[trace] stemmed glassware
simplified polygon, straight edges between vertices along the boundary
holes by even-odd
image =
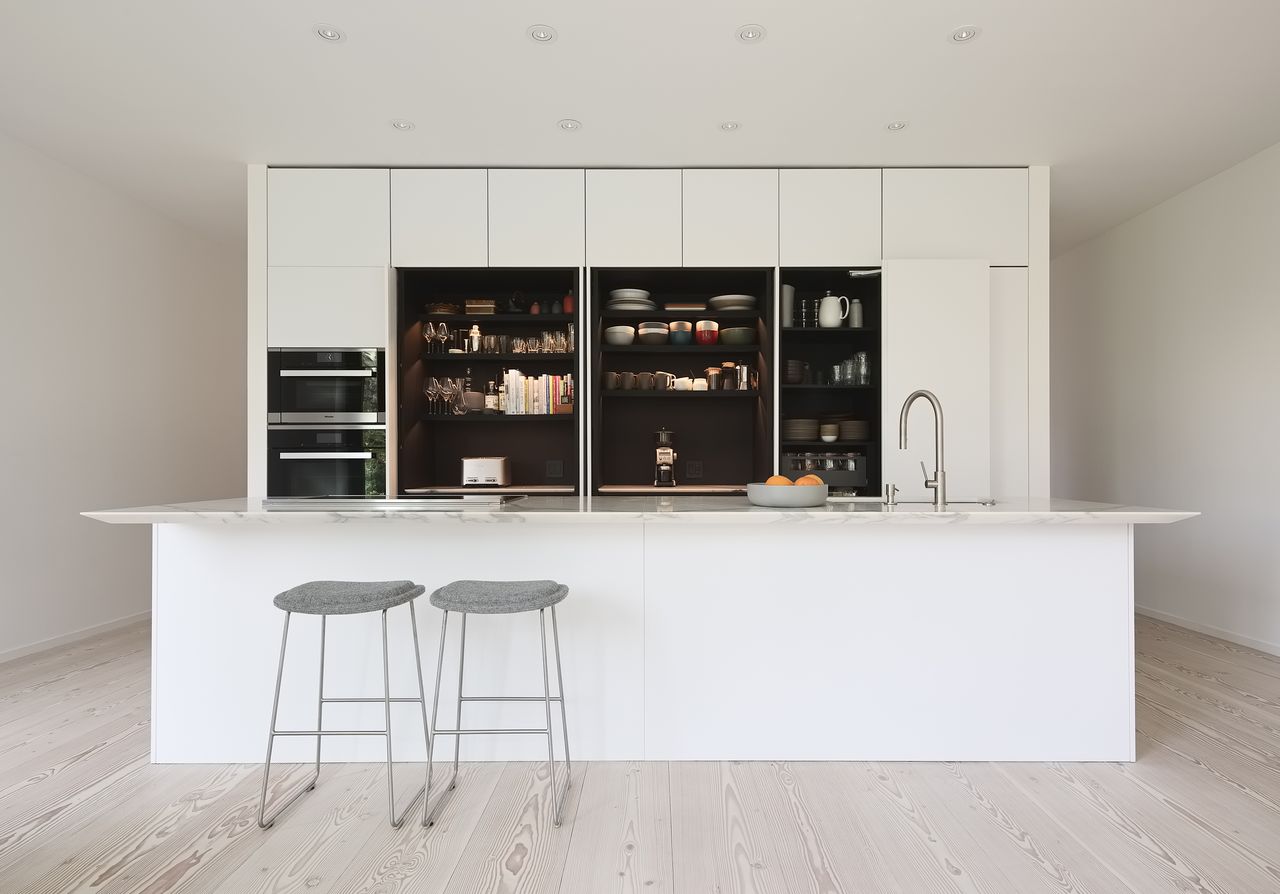
[[[440,343],[440,349],[439,353],[447,353],[447,349],[446,345],[450,337],[450,333],[447,325],[443,321],[436,327],[436,338]]]
[[[433,343],[436,339],[436,332],[433,322],[427,322],[423,329],[423,337],[426,343],[426,350],[428,354],[434,350]]]
[[[435,377],[428,377],[424,385],[424,394],[428,400],[428,413],[434,416],[437,412],[437,401],[440,394],[441,384]]]

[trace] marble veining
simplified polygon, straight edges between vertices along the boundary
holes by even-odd
[[[643,496],[534,496],[502,506],[472,506],[446,510],[363,508],[354,500],[350,509],[298,510],[264,509],[260,500],[241,498],[82,512],[86,517],[113,524],[195,523],[200,524],[335,524],[388,522],[434,524],[451,523],[460,524],[603,523],[711,524],[924,525],[934,526],[959,525],[1167,524],[1198,516],[1197,512],[1042,498],[997,501],[995,505],[955,504],[943,513],[923,503],[887,508],[878,503],[830,503],[811,509],[775,509],[752,506],[741,496],[647,495]]]

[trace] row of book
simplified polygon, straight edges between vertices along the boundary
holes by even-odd
[[[508,415],[549,415],[573,412],[575,393],[573,376],[544,374],[536,376],[527,376],[515,369],[507,370],[503,378],[504,391],[502,405],[498,411]]]

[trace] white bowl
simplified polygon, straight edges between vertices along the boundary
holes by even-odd
[[[635,341],[636,332],[633,326],[613,326],[605,329],[604,336],[606,344],[619,346],[630,345]]]
[[[834,434],[822,434],[820,437],[823,442],[829,443],[834,442],[838,439],[838,435]]]
[[[638,339],[641,344],[650,345],[663,345],[668,343],[669,335],[666,330],[641,330],[638,334]]]
[[[748,501],[754,505],[772,508],[813,508],[823,505],[829,495],[828,485],[815,486],[795,485],[770,485],[762,483],[748,483],[747,488]]]
[[[648,330],[668,332],[669,328],[668,324],[664,322],[640,322],[638,325],[638,330],[642,332]]]
[[[647,290],[628,288],[621,288],[610,291],[610,298],[616,300],[638,300],[645,301],[650,299],[651,293]]]

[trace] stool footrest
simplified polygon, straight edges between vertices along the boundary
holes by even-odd
[[[463,696],[460,701],[467,702],[533,702],[542,703],[546,701],[557,702],[561,702],[563,697],[557,696],[553,696],[548,699],[543,696]]]
[[[329,730],[299,730],[279,731],[273,730],[269,735],[274,736],[326,736],[335,735],[340,736],[363,735],[375,735],[384,736],[388,734],[387,730]]]
[[[437,729],[433,730],[433,735],[530,735],[534,734],[546,736],[550,731],[544,727],[540,729],[477,729],[455,730]]]
[[[324,697],[319,700],[323,703],[370,703],[383,704],[386,700],[395,703],[420,703],[425,704],[425,699],[405,697],[401,698],[393,697],[389,699],[378,697],[363,698],[361,697],[348,697],[336,698]]]

